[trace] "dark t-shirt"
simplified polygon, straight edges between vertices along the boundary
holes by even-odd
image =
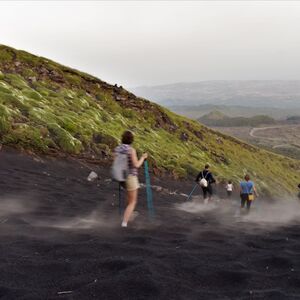
[[[208,184],[211,184],[215,182],[215,180],[211,172],[207,170],[204,170],[200,172],[196,178],[196,182],[197,182],[203,178],[205,178],[207,180]]]

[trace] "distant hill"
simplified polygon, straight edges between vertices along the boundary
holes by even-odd
[[[205,81],[189,83],[180,83],[157,86],[145,86],[133,88],[132,91],[139,96],[145,97],[160,104],[168,107],[181,105],[192,106],[207,104],[216,105],[258,107],[281,108],[285,109],[294,108],[300,109],[300,81],[295,80],[291,81],[272,80],[268,81],[230,81],[218,80],[216,81]]]
[[[219,121],[229,118],[228,116],[227,116],[223,113],[217,110],[213,110],[215,111],[212,111],[202,117],[202,119],[207,120],[215,121]],[[199,120],[201,119],[200,117]]]
[[[276,122],[274,119],[265,115],[259,115],[252,117],[248,118],[244,117],[229,117],[221,112],[217,111],[213,111],[198,119],[200,122],[208,126],[225,127],[255,127],[264,124],[264,125],[275,124]]]
[[[187,105],[183,105],[167,106],[170,110],[174,112],[185,116],[193,119],[197,119],[204,115],[209,113],[214,110],[218,110],[229,117],[239,117],[237,116],[246,117],[252,117],[257,115],[258,113],[262,115],[267,115],[277,120],[285,120],[288,116],[293,116],[298,109],[300,115],[300,109],[290,108],[261,107],[257,108],[258,107],[250,107],[238,105],[235,106],[231,105],[220,105],[204,104],[202,105],[193,105],[189,106]]]
[[[286,120],[288,123],[292,123],[299,124],[300,122],[300,115],[296,115],[294,116],[290,116],[286,118]]]
[[[140,152],[145,151],[149,152],[149,162],[154,173],[161,176],[168,174],[176,178],[194,176],[205,163],[210,163],[214,172],[219,180],[233,179],[236,183],[247,172],[256,180],[259,190],[263,193],[282,195],[284,191],[293,194],[295,185],[300,182],[300,162],[259,149],[246,143],[210,129],[190,119],[177,115],[154,103],[138,97],[119,86],[109,84],[95,77],[59,64],[46,58],[40,57],[2,45],[0,47],[0,143],[22,149],[27,149],[34,153],[61,156],[70,156],[97,162],[111,161],[114,147],[120,142],[120,136],[125,129],[130,129],[136,134],[135,145]]]

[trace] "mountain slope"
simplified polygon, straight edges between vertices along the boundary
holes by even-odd
[[[266,193],[281,194],[285,192],[292,192],[300,180],[300,162],[270,153],[209,129],[196,122],[177,115],[153,103],[137,97],[121,87],[110,85],[92,76],[66,67],[44,58],[40,57],[2,45],[0,51],[0,135],[2,144],[13,145],[42,153],[65,153],[91,159],[110,159],[113,148],[118,144],[121,133],[126,129],[132,130],[136,135],[135,146],[141,151],[147,151],[150,155],[150,162],[155,174],[171,173],[177,178],[196,173],[208,161],[219,179],[232,179],[237,181],[248,171],[257,181],[260,190]]]

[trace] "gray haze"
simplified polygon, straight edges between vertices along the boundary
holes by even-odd
[[[135,94],[157,102],[165,106],[171,107],[178,106],[190,106],[205,105],[209,104],[222,106],[223,105],[264,108],[292,109],[295,114],[300,115],[300,81],[271,81],[247,81],[207,81],[188,83],[183,83],[154,86],[143,86],[131,89]]]
[[[300,79],[300,2],[276,1],[253,2],[247,1],[221,1],[205,2],[171,1],[161,2],[131,1],[97,2],[79,1],[25,2],[0,1],[0,43],[41,55],[95,75],[108,82],[121,84],[126,87],[207,80],[239,80]]]

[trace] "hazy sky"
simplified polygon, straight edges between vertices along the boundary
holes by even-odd
[[[153,2],[139,1],[90,2],[86,1],[41,1],[21,2],[0,1],[0,43],[8,45],[50,58],[59,62],[95,75],[100,78],[111,83],[117,83],[127,87],[189,81],[224,79],[300,79],[300,2],[292,1],[206,1],[157,1]]]

